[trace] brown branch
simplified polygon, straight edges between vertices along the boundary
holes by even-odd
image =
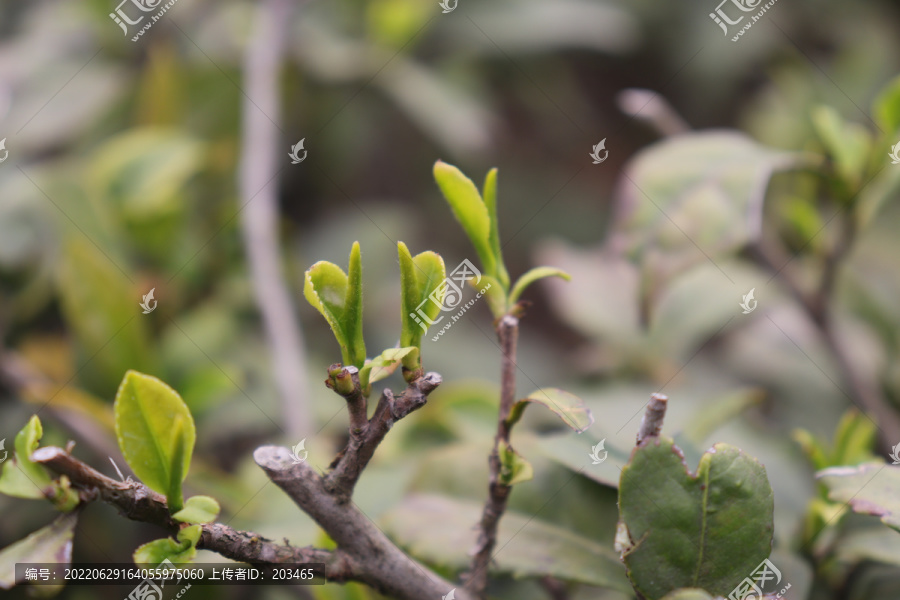
[[[155,524],[174,534],[179,528],[179,524],[171,518],[165,497],[133,480],[120,481],[110,478],[77,459],[60,447],[43,447],[32,453],[31,459],[48,467],[58,474],[67,476],[84,501],[101,500],[116,507],[127,519]],[[237,530],[220,523],[204,524],[198,548],[211,550],[233,560],[254,564],[307,563],[325,563],[325,576],[330,581],[341,582],[355,579],[356,564],[340,551],[331,551],[309,547],[298,548],[288,545],[277,544],[255,533]]]
[[[306,370],[307,363],[301,328],[291,300],[292,296],[283,276],[278,241],[278,225],[277,176],[287,159],[287,149],[281,146],[281,134],[278,122],[281,116],[278,83],[280,64],[287,38],[292,8],[291,0],[267,0],[258,6],[255,26],[248,43],[243,64],[244,86],[242,113],[242,154],[240,160],[238,181],[241,197],[240,221],[243,241],[246,250],[254,296],[261,315],[267,341],[271,350],[273,376],[279,393],[284,424],[289,434],[304,438],[309,433],[312,411],[307,399],[309,386]]]
[[[636,443],[639,444],[645,439],[651,437],[658,437],[662,429],[665,415],[667,407],[668,397],[662,394],[653,393],[646,407],[637,436]]]
[[[272,481],[287,493],[299,508],[315,520],[336,543],[348,562],[354,566],[353,579],[371,586],[382,594],[401,600],[438,599],[448,594],[455,586],[415,561],[394,545],[377,526],[351,503],[344,500],[326,485],[326,479],[321,477],[305,461],[295,465],[288,448],[266,446],[255,450],[254,459]],[[454,596],[459,600],[473,600],[474,596],[458,589]],[[349,448],[343,459],[351,456]]]
[[[900,418],[883,397],[876,382],[871,381],[858,371],[843,343],[837,337],[832,306],[832,296],[841,260],[852,249],[853,228],[845,223],[841,238],[833,251],[826,257],[820,281],[815,294],[809,294],[802,289],[786,264],[780,268],[776,266],[769,252],[760,244],[755,244],[748,248],[750,256],[761,266],[773,274],[785,287],[820,333],[850,389],[853,403],[859,402],[864,411],[871,413],[882,436],[882,442],[889,444],[900,437]]]
[[[509,496],[512,488],[501,481],[501,469],[500,450],[501,442],[509,447],[510,429],[508,418],[515,401],[516,384],[515,379],[517,365],[516,358],[519,320],[511,315],[504,315],[497,324],[497,331],[502,353],[501,378],[501,394],[498,418],[498,427],[489,461],[490,476],[489,489],[489,496],[484,506],[479,527],[479,533],[470,570],[466,577],[466,588],[476,595],[481,596],[487,584],[488,570],[496,540],[499,522],[506,509]]]
[[[442,378],[438,373],[431,372],[409,383],[404,392],[395,398],[389,389],[385,389],[379,401],[372,418],[361,427],[351,427],[348,445],[332,465],[334,469],[324,478],[324,486],[341,502],[348,502],[358,479],[373,456],[376,449],[394,423],[425,404],[429,394],[441,384]]]

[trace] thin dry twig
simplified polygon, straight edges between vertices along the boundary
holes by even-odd
[[[242,151],[239,170],[239,182],[242,201],[241,226],[249,263],[255,297],[260,310],[272,357],[274,378],[279,392],[284,420],[289,434],[303,437],[310,433],[311,411],[307,401],[309,386],[306,370],[306,356],[299,322],[295,315],[290,293],[282,277],[277,228],[277,149],[279,141],[279,130],[276,124],[280,116],[278,74],[290,13],[290,3],[286,0],[268,0],[259,5],[257,25],[248,45],[243,68],[246,92],[243,103]]]
[[[668,397],[662,394],[653,393],[646,407],[637,436],[636,443],[639,444],[645,439],[651,437],[658,437],[662,429],[667,407]]]
[[[346,448],[336,459],[324,482],[327,489],[343,502],[348,502],[359,477],[373,456],[376,449],[395,422],[424,405],[429,394],[441,384],[442,378],[438,373],[430,372],[410,382],[402,394],[396,398],[388,388],[384,390],[371,419],[363,425],[355,426],[351,425],[349,442]],[[357,390],[347,396],[354,397],[359,390],[359,382],[358,377],[355,382]]]

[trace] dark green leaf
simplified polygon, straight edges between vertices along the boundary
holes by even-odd
[[[727,595],[770,554],[773,531],[773,494],[763,466],[734,447],[724,444],[716,444],[702,456],[696,475],[689,473],[678,449],[669,438],[648,438],[634,450],[631,461],[622,471],[619,489],[620,518],[627,528],[633,547],[626,551],[623,557],[636,590],[650,600],[658,600],[672,591],[686,587],[699,587],[714,594]]]

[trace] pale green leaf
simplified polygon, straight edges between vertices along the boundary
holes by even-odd
[[[605,545],[535,518],[531,515],[508,510],[500,522],[497,538],[505,541],[502,552],[496,553],[489,567],[494,575],[510,575],[516,578],[538,578],[550,576],[563,580],[616,589],[629,594],[631,590],[618,557]],[[480,502],[459,500],[434,495],[412,495],[382,516],[381,526],[387,534],[416,557],[438,567],[459,571],[468,567],[471,559],[466,552],[474,546],[477,534],[471,524],[479,522],[483,506]]]
[[[845,122],[836,110],[827,106],[821,106],[813,110],[812,115],[813,125],[827,152],[833,157],[838,174],[850,184],[853,191],[861,184],[869,156],[871,141],[871,137],[868,131],[860,124],[849,122]]]
[[[384,350],[380,355],[368,361],[360,372],[360,382],[362,387],[365,388],[371,384],[384,379],[393,374],[400,365],[402,360],[411,355],[413,361],[417,360],[418,348],[414,347],[406,347],[404,348],[392,348]]]
[[[107,390],[112,393],[124,372],[129,369],[156,371],[157,359],[150,350],[154,346],[150,339],[148,324],[152,317],[141,315],[140,303],[141,295],[148,293],[148,289],[135,290],[121,269],[128,266],[114,263],[122,253],[104,252],[83,237],[74,237],[66,243],[62,251],[57,276],[58,291],[66,324],[86,354],[92,357],[79,377],[82,382],[93,383],[92,388],[96,390]]]
[[[336,265],[327,261],[318,261],[305,273],[304,295],[308,302],[321,313],[329,324],[342,350],[342,359],[345,366],[351,365],[360,368],[364,365],[366,357],[362,326],[362,270],[359,243],[355,242],[352,247],[349,262],[349,275]]]
[[[509,304],[514,305],[528,286],[540,279],[550,277],[558,277],[567,281],[572,278],[568,273],[556,268],[543,266],[531,269],[520,277],[512,289],[509,296]]]
[[[499,225],[497,211],[497,168],[492,168],[486,176],[483,191],[483,200],[488,212],[491,225],[489,240],[490,244],[496,263],[496,278],[501,284],[502,291],[509,290],[510,279],[502,255],[502,250],[500,242]]]
[[[491,218],[485,203],[482,199],[475,184],[456,167],[438,160],[434,167],[434,177],[452,211],[468,236],[480,258],[485,273],[492,276],[497,276],[496,260],[490,243],[491,227]]]
[[[534,479],[534,471],[532,465],[512,448],[502,440],[500,440],[499,447],[499,455],[501,467],[500,476],[500,480],[504,485],[511,486]]]
[[[8,590],[15,585],[15,563],[59,563],[62,567],[68,565],[71,561],[73,532],[77,523],[77,513],[71,512],[59,516],[50,524],[36,531],[25,538],[10,545],[0,551],[0,588]]]
[[[91,167],[88,176],[92,191],[106,199],[129,217],[146,220],[152,217],[177,211],[182,208],[183,190],[189,179],[198,172],[202,165],[203,147],[200,143],[176,129],[145,128],[129,130],[114,137],[103,144],[90,163]]]
[[[196,435],[193,419],[188,408],[177,392],[157,378],[134,371],[128,371],[123,379],[116,396],[114,407],[117,439],[124,457],[135,474],[151,489],[166,495],[171,508],[181,504],[181,483],[188,472]]]
[[[190,523],[208,523],[214,521],[218,515],[221,509],[218,503],[213,497],[199,495],[188,498],[183,509],[173,514],[172,518],[178,521]]]
[[[655,270],[672,273],[718,254],[737,251],[760,234],[753,224],[761,218],[762,199],[772,174],[799,164],[798,155],[762,146],[744,134],[728,131],[704,131],[666,138],[641,150],[626,168],[626,177],[617,194],[618,222],[613,227],[623,235],[623,246],[642,255],[653,255]]]
[[[828,498],[836,502],[848,503],[855,513],[878,516],[883,523],[900,532],[900,466],[887,465],[883,463],[872,462],[854,467],[835,467],[819,471],[815,477],[829,489]]]
[[[437,254],[431,251],[422,252],[413,258],[404,242],[398,242],[398,253],[401,276],[401,295],[402,325],[400,343],[401,347],[420,347],[421,337],[432,323],[441,320],[436,318],[441,311],[446,290],[444,283],[446,275],[443,259]]]
[[[880,128],[890,135],[896,133],[900,128],[900,76],[893,79],[879,94],[874,103],[872,112]]]
[[[35,414],[30,419],[24,428],[17,433],[15,440],[15,450],[14,457],[3,464],[0,479],[0,493],[15,497],[35,499],[45,499],[44,491],[52,485],[52,479],[43,466],[33,462],[30,458],[32,453],[38,448],[40,440],[43,434],[41,422]]]
[[[513,405],[507,420],[510,426],[517,422],[521,417],[528,403],[541,404],[556,414],[570,427],[578,433],[583,432],[593,424],[594,417],[581,399],[572,394],[556,388],[544,388],[533,392]]]
[[[177,535],[177,541],[170,538],[157,539],[142,545],[134,552],[133,557],[135,564],[142,565],[150,565],[154,567],[167,560],[175,564],[190,562],[196,554],[196,546],[202,532],[202,525],[196,524],[180,530]]]

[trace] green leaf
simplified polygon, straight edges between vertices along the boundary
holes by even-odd
[[[17,433],[15,440],[15,457],[3,464],[0,479],[0,493],[15,497],[34,499],[45,499],[44,491],[52,485],[52,479],[43,466],[31,461],[30,456],[39,446],[40,440],[43,434],[41,422],[35,414],[30,419],[24,428]]]
[[[500,521],[498,539],[507,540],[502,552],[497,552],[490,564],[491,574],[510,575],[516,578],[536,578],[551,576],[562,580],[615,589],[627,593],[632,592],[618,557],[605,545],[527,515],[508,510]],[[468,567],[470,559],[466,551],[474,546],[477,534],[471,525],[480,519],[482,508],[480,502],[459,500],[433,495],[412,495],[386,513],[380,523],[387,534],[415,556],[435,566],[457,571]]]
[[[631,461],[622,471],[619,488],[620,519],[627,528],[633,547],[625,552],[623,558],[634,586],[648,600],[658,600],[670,592],[685,587],[699,587],[713,594],[728,595],[744,574],[750,574],[770,554],[773,531],[773,494],[763,466],[734,447],[726,444],[716,444],[702,456],[696,475],[689,473],[679,450],[670,438],[648,438],[633,450]]]
[[[173,514],[172,518],[178,521],[197,524],[198,523],[208,523],[214,521],[218,515],[221,509],[217,501],[212,497],[203,495],[199,495],[188,498],[183,509]]]
[[[872,111],[879,126],[883,130],[888,134],[893,134],[900,130],[900,76],[893,79],[879,94],[874,103]]]
[[[497,269],[497,260],[491,245],[491,218],[488,208],[482,199],[475,184],[456,167],[438,160],[434,167],[434,177],[458,221],[470,239],[481,261],[485,274],[495,277],[502,282]]]
[[[59,516],[50,524],[36,531],[25,538],[8,546],[0,551],[0,588],[8,590],[15,586],[15,563],[60,563],[62,568],[71,562],[73,532],[77,523],[77,513],[71,512]]]
[[[532,480],[534,477],[534,471],[532,465],[512,448],[502,440],[500,440],[499,447],[499,455],[501,467],[500,476],[500,480],[504,485],[511,486],[520,483]]]
[[[900,532],[900,496],[897,492],[900,488],[900,467],[873,462],[853,467],[835,467],[819,471],[816,476],[829,490],[828,498],[836,502],[848,503],[855,513],[879,516],[882,522]]]
[[[352,247],[349,260],[349,275],[344,273],[340,267],[328,261],[318,261],[305,273],[304,295],[309,303],[321,313],[329,324],[342,350],[342,361],[345,366],[351,365],[360,368],[364,365],[366,356],[362,325],[362,269],[359,243],[355,242]]]
[[[849,185],[851,190],[856,190],[862,181],[871,146],[871,136],[863,126],[855,123],[845,122],[836,110],[827,106],[820,106],[813,110],[812,115],[813,125],[827,152],[834,159],[836,171]]]
[[[117,439],[124,457],[135,474],[151,489],[165,495],[172,511],[180,510],[182,502],[181,484],[189,469],[196,433],[193,419],[188,408],[177,392],[157,378],[134,371],[128,371],[123,379],[116,396],[114,407]]]
[[[694,588],[683,588],[666,595],[662,600],[715,600],[713,596],[712,596],[702,589]]]
[[[528,286],[540,279],[550,277],[559,277],[567,281],[571,280],[571,276],[567,273],[559,269],[544,266],[531,269],[520,277],[514,286],[509,296],[509,304],[514,305]]]
[[[180,210],[183,204],[183,191],[187,182],[202,166],[204,147],[178,129],[147,128],[132,129],[116,136],[105,143],[90,162],[91,168],[88,174],[92,192],[108,199],[111,204],[122,211],[126,216],[146,221],[151,217]]]
[[[516,402],[511,409],[507,422],[511,426],[517,422],[521,417],[527,404],[532,403],[541,404],[556,414],[570,427],[578,433],[582,433],[592,425],[594,421],[593,415],[580,398],[572,394],[556,388],[545,388],[534,391],[526,397]]]
[[[615,198],[619,208],[619,222],[613,226],[623,233],[626,249],[642,254],[662,254],[654,259],[658,269],[668,274],[722,253],[738,251],[759,233],[752,225],[761,215],[760,195],[764,193],[773,174],[777,171],[793,167],[799,163],[798,155],[762,146],[745,135],[735,132],[709,131],[686,134],[664,139],[639,152],[626,168],[626,180]]]
[[[401,275],[401,296],[402,326],[400,347],[421,347],[421,338],[431,324],[441,320],[434,320],[441,311],[447,286],[442,285],[446,277],[446,270],[442,257],[431,251],[420,253],[413,258],[404,242],[398,242],[398,252]]]
[[[832,465],[826,449],[823,445],[813,434],[806,430],[797,428],[791,432],[791,437],[801,448],[804,454],[816,470],[824,469]]]
[[[150,290],[136,290],[119,267],[129,270],[127,265],[116,265],[110,257],[121,253],[105,253],[86,239],[78,237],[67,241],[62,251],[57,274],[57,283],[61,306],[67,325],[74,334],[83,352],[93,357],[78,376],[82,384],[99,392],[112,394],[122,375],[127,369],[141,369],[151,371],[156,368],[157,361],[149,349],[153,347],[148,328],[148,317],[140,314],[140,295]]]
[[[510,280],[502,255],[499,232],[499,225],[497,213],[497,168],[492,168],[486,176],[483,191],[483,200],[488,212],[491,225],[489,237],[490,246],[495,259],[497,268],[496,277],[501,284],[501,289],[504,291],[509,290]]]
[[[360,384],[363,389],[367,389],[371,384],[384,379],[393,374],[400,365],[402,360],[409,356],[412,361],[417,361],[418,353],[418,348],[414,347],[406,347],[404,348],[392,348],[384,350],[380,355],[366,362],[366,364],[360,371]]]
[[[738,416],[750,407],[761,403],[765,396],[765,392],[758,388],[736,390],[714,400],[715,402],[705,403],[703,409],[695,412],[693,416],[681,432],[684,437],[696,446],[701,446],[706,439],[715,431],[725,424]]]
[[[868,416],[855,409],[851,409],[844,414],[838,424],[835,435],[835,443],[830,466],[845,466],[854,465],[875,460],[876,456],[872,453],[876,440],[876,426]]]
[[[175,564],[190,562],[196,554],[196,546],[202,532],[202,525],[196,524],[180,530],[177,535],[177,541],[170,538],[157,539],[142,545],[134,552],[133,557],[135,564],[156,566],[167,560]]]

